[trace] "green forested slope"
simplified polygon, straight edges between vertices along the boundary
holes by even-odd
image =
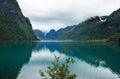
[[[0,40],[35,40],[37,39],[33,32],[31,23],[30,22],[28,18],[24,17],[24,15],[23,15],[19,6],[16,0],[0,0]]]
[[[59,36],[63,39],[67,39],[80,40],[100,40],[104,39],[113,40],[119,40],[120,38],[120,9],[117,9],[119,10],[113,12],[112,14],[108,16],[104,16],[100,17],[98,16],[92,17],[89,19],[79,24],[71,31],[67,33],[62,36]]]

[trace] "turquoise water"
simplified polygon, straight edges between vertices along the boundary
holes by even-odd
[[[41,42],[36,42],[32,43],[28,42],[14,42],[0,43],[0,79],[41,79],[40,75],[39,74],[39,70],[46,70],[46,69],[54,59],[54,54],[58,56],[61,56],[61,61],[65,61],[66,57],[73,57],[75,61],[75,63],[74,64],[70,64],[70,71],[77,74],[77,79],[120,79],[120,46],[119,44],[111,43],[86,43],[76,42],[68,41],[70,42],[64,41],[65,42],[59,41],[61,42],[53,41],[43,41]],[[62,49],[66,50],[66,53],[61,53],[61,50],[64,50]]]

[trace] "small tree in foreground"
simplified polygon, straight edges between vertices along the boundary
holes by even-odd
[[[46,69],[48,70],[44,72],[40,70],[39,72],[42,78],[43,79],[76,79],[76,74],[71,74],[70,69],[69,71],[69,66],[67,66],[71,63],[75,63],[74,62],[73,58],[68,57],[67,59],[66,57],[66,61],[62,63],[60,61],[60,57],[58,57],[55,55],[54,54],[55,58],[55,60],[56,61],[52,62],[52,66],[51,66]]]

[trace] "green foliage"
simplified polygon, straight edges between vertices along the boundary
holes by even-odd
[[[29,19],[23,16],[23,15],[16,0],[6,0],[6,4],[4,5],[3,6],[1,1],[0,5],[1,3],[0,8],[0,40],[4,40],[2,41],[7,40],[35,40],[37,39],[34,33],[33,34],[32,25],[30,23]]]
[[[107,42],[109,40],[107,39],[101,39],[97,40],[86,40],[86,42]]]
[[[61,53],[65,53],[66,51],[67,50],[63,49],[62,48]]]
[[[71,63],[74,63],[74,59],[69,57],[65,59],[67,60],[63,63],[60,62],[60,57],[58,57],[55,55],[54,54],[55,58],[55,61],[51,63],[53,65],[49,67],[48,66],[47,71],[43,72],[41,69],[39,72],[40,74],[43,79],[76,79],[76,74],[71,74],[70,69],[69,71],[69,66],[67,66]]]

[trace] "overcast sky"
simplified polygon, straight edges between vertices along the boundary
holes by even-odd
[[[54,29],[59,30],[57,29],[62,28],[71,25],[75,25],[79,23],[92,16],[96,16],[97,15],[101,16],[104,15],[108,15],[115,10],[118,10],[116,9],[120,8],[120,0],[16,0],[18,1],[24,15],[30,18],[31,22],[33,26],[33,29],[39,29],[45,31],[49,31],[50,29]]]

